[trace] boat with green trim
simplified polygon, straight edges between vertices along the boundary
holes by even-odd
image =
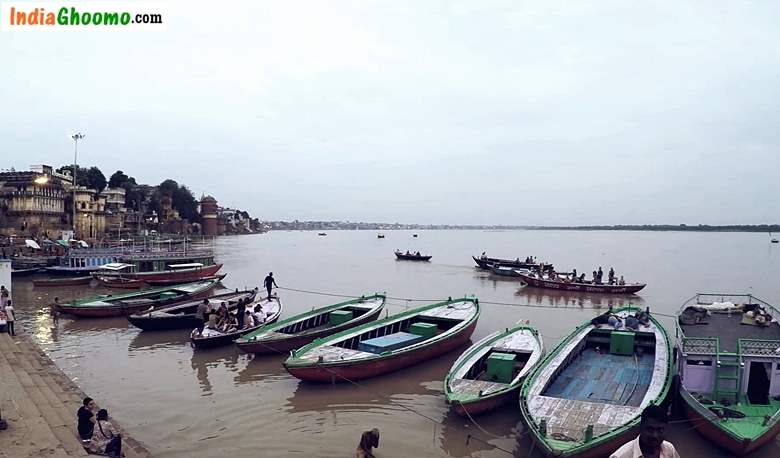
[[[435,357],[455,349],[467,342],[474,330],[480,313],[479,300],[474,297],[463,297],[432,304],[413,309],[317,340],[297,350],[283,363],[286,370],[295,377],[305,381],[336,382],[369,378],[401,369]]]
[[[667,332],[649,312],[631,306],[609,311],[579,326],[554,349],[533,371],[523,383],[520,396],[521,412],[534,440],[547,455],[559,457],[606,457],[637,435],[642,409],[651,404],[659,405],[665,400],[673,379],[672,348]],[[621,324],[634,321],[637,317],[640,324],[635,331]]]
[[[494,409],[506,404],[516,397],[524,378],[540,360],[544,352],[542,341],[537,330],[525,324],[520,324],[492,333],[476,343],[464,352],[455,362],[445,378],[445,394],[447,403],[452,405],[458,415],[474,415]]]
[[[153,307],[157,308],[206,297],[219,285],[219,279],[209,280],[184,284],[168,287],[148,290],[119,295],[103,295],[57,306],[58,311],[79,317],[97,318],[104,317],[127,316]]]
[[[735,455],[745,455],[770,442],[780,433],[780,326],[777,321],[780,312],[768,303],[748,294],[697,294],[683,305],[677,319],[679,390],[686,416],[690,419],[694,428],[709,440]]]
[[[267,326],[257,331],[245,335],[236,341],[237,346],[245,352],[257,354],[287,354],[292,350],[300,348],[318,338],[325,337],[353,327],[361,325],[374,320],[378,317],[385,304],[386,296],[382,294],[376,294],[318,308],[286,319],[271,326]]]

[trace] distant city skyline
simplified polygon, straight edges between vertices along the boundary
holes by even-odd
[[[0,51],[10,70],[0,75],[0,92],[5,108],[0,116],[0,168],[28,169],[33,164],[67,165],[73,162],[73,133],[80,131],[79,165],[99,167],[107,176],[120,169],[143,183],[157,184],[169,177],[189,187],[197,197],[210,193],[225,207],[239,208],[262,220],[376,221],[427,224],[547,226],[635,224],[770,224],[780,222],[780,194],[775,171],[780,169],[780,94],[779,3],[728,4],[660,2],[632,4],[611,0],[599,2],[418,1],[370,2],[237,2],[228,10],[188,8],[183,2],[171,2],[167,31],[120,33],[4,33]]]

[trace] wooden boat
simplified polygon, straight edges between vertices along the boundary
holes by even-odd
[[[398,260],[421,261],[429,261],[432,257],[432,255],[424,255],[409,253],[403,253],[399,251],[394,252]]]
[[[519,278],[529,286],[539,288],[560,290],[561,291],[569,291],[595,293],[620,294],[633,294],[643,289],[647,285],[643,283],[636,283],[621,285],[597,284],[573,282],[565,282],[559,279],[553,280],[545,278],[540,278],[529,273],[518,272]]]
[[[775,318],[780,317],[780,311],[769,304],[750,295],[697,294],[683,305],[677,320],[678,341],[677,346],[679,382],[679,392],[686,415],[695,429],[710,441],[736,455],[744,455],[752,452],[768,442],[773,442],[780,431],[780,338],[780,326],[775,319],[761,322],[765,312]]]
[[[177,303],[184,301],[203,298],[209,295],[219,282],[214,279],[200,282],[196,282],[164,288],[154,289],[118,295],[104,295],[66,304],[62,304],[57,307],[60,312],[69,314],[79,317],[104,317],[125,316],[154,307],[156,308]]]
[[[466,343],[475,328],[480,312],[479,302],[476,298],[466,297],[423,306],[377,321],[369,323],[317,340],[295,351],[284,363],[285,369],[295,377],[307,381],[330,382],[365,379],[401,369],[435,357],[450,351]]]
[[[40,270],[39,268],[25,268],[23,269],[12,269],[11,274],[12,277],[23,277],[30,276],[34,274]]]
[[[491,273],[495,275],[508,277],[519,278],[521,273],[529,273],[529,271],[524,269],[522,270],[514,267],[498,265],[494,265],[491,269]]]
[[[385,235],[383,234],[378,234],[377,237],[379,239],[384,239],[385,237]]]
[[[144,280],[143,282],[151,286],[168,286],[182,283],[182,281],[175,278],[171,279],[149,280]],[[224,279],[228,274],[219,274],[217,275],[206,276],[199,279],[200,281],[205,280],[209,280],[216,279],[220,281]]]
[[[463,353],[455,362],[445,378],[445,394],[447,403],[452,405],[459,415],[476,415],[499,407],[516,399],[523,379],[539,361],[544,353],[543,344],[536,329],[523,324],[492,333],[476,343]]]
[[[327,236],[327,233],[321,232],[317,234],[319,235],[317,236]]]
[[[538,364],[522,385],[520,399],[521,412],[534,440],[546,455],[560,457],[606,457],[637,435],[642,409],[651,404],[661,404],[669,392],[673,377],[672,347],[666,331],[654,317],[647,312],[648,320],[635,331],[604,324],[594,325],[591,320],[578,327]],[[613,311],[624,320],[639,309],[626,307]]]
[[[93,279],[92,276],[83,276],[81,277],[50,278],[42,279],[34,279],[32,284],[36,287],[59,287],[72,286],[89,285]]]
[[[100,271],[99,275],[106,276],[113,276],[139,280],[149,283],[149,282],[164,281],[180,283],[198,281],[216,275],[218,271],[222,268],[223,264],[205,265],[201,263],[186,263],[182,264],[174,264],[168,265],[166,270],[142,272],[132,272],[120,271],[112,273]]]
[[[196,315],[198,306],[202,303],[201,298],[157,309],[131,314],[127,318],[130,323],[139,328],[146,331],[151,331],[177,329],[191,329],[199,325],[199,319]],[[224,302],[229,310],[236,309],[240,300],[246,303],[254,301],[258,289],[241,291],[233,291],[211,296],[208,299],[211,305],[218,305]]]
[[[550,264],[529,263],[522,261],[518,258],[513,260],[511,259],[493,258],[485,256],[471,256],[479,268],[485,270],[491,270],[493,266],[497,265],[502,266],[511,267],[519,269],[530,269],[528,270],[538,269],[544,266],[545,270],[553,269]]]
[[[59,266],[51,266],[44,269],[45,273],[53,276],[72,277],[82,277],[90,274],[96,268],[92,267],[81,267]]]
[[[239,348],[245,352],[259,354],[287,354],[291,351],[310,343],[317,338],[325,337],[350,328],[375,320],[379,315],[385,304],[385,294],[375,294],[356,299],[322,307],[297,315],[252,333],[247,334],[235,342]]]
[[[254,301],[247,305],[247,309],[251,310],[258,306],[262,306],[262,311],[257,313],[265,313],[265,320],[261,323],[255,326],[226,333],[213,329],[205,328],[202,335],[198,335],[198,330],[194,328],[191,334],[191,345],[197,349],[213,348],[230,344],[243,335],[256,331],[277,321],[281,313],[282,306],[277,296],[270,299],[259,299]]]
[[[120,277],[116,277],[97,275],[93,275],[96,280],[102,285],[110,288],[127,289],[138,289],[150,286],[141,280]]]

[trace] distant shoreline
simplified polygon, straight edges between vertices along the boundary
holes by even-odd
[[[600,225],[574,226],[530,226],[478,225],[431,225],[403,224],[332,222],[310,221],[280,222],[265,222],[271,230],[300,230],[317,231],[340,230],[363,230],[380,231],[407,230],[484,230],[495,231],[518,230],[556,230],[579,231],[652,231],[675,232],[770,232],[780,234],[780,224],[744,225]]]

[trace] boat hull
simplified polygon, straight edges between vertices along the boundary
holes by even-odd
[[[275,323],[278,320],[280,313],[261,325],[243,330],[239,332],[218,336],[203,338],[191,338],[191,345],[197,349],[204,349],[217,348],[217,347],[229,345],[242,336],[268,325]]]
[[[415,351],[403,352],[382,358],[374,358],[367,361],[357,361],[353,363],[301,366],[284,364],[285,369],[292,375],[304,381],[321,382],[339,382],[349,380],[359,380],[369,378],[399,370],[436,357],[453,350],[467,343],[476,326],[477,320],[475,319],[467,326],[443,340],[437,341]]]
[[[86,285],[90,284],[92,280],[91,276],[87,277],[62,278],[54,279],[47,279],[33,280],[33,285],[36,287],[54,287],[73,286]]]
[[[380,314],[382,309],[380,308],[373,312],[362,315],[358,320],[351,321],[343,325],[325,329],[321,331],[304,335],[292,335],[288,338],[251,342],[240,342],[236,344],[240,349],[248,353],[261,354],[286,354],[292,351],[310,343],[318,338],[329,336],[347,329],[367,323],[376,319]]]
[[[540,279],[521,274],[517,275],[529,286],[537,288],[552,289],[562,291],[615,294],[633,294],[641,290],[646,286],[645,284],[623,285],[603,285],[572,283],[567,283],[556,281],[552,281]]]
[[[422,256],[413,255],[409,255],[401,253],[395,253],[396,256],[398,260],[417,261],[424,262],[429,261],[433,257],[431,256],[426,256],[420,255]]]
[[[685,414],[697,432],[712,442],[734,455],[741,456],[745,455],[759,448],[774,439],[780,432],[780,422],[778,422],[772,427],[767,429],[765,433],[753,440],[749,439],[740,440],[730,435],[716,425],[712,423],[710,419],[699,412],[691,403],[695,401],[683,394],[681,389],[680,397],[682,397]]]
[[[461,416],[473,416],[497,409],[505,405],[511,404],[517,397],[521,386],[519,383],[516,388],[510,390],[498,395],[487,397],[472,401],[464,402],[457,401],[451,402],[454,411]]]
[[[493,258],[480,258],[475,256],[471,256],[479,268],[485,270],[491,270],[496,265],[516,268],[521,269],[529,269],[538,268],[540,264],[532,263],[520,262],[512,260]]]
[[[214,264],[208,266],[186,269],[161,271],[122,273],[121,277],[129,279],[135,279],[147,282],[168,281],[172,283],[184,283],[201,280],[205,277],[209,277],[213,276],[222,268],[223,264]],[[110,275],[101,274],[107,277]]]
[[[201,323],[195,313],[190,314],[174,315],[167,317],[158,317],[150,318],[143,315],[136,315],[132,314],[127,317],[128,321],[133,325],[145,331],[157,331],[177,329],[191,329],[198,326]]]
[[[33,275],[39,271],[40,269],[36,268],[32,268],[30,269],[22,269],[12,270],[11,274],[12,278],[21,277],[25,277]]]

